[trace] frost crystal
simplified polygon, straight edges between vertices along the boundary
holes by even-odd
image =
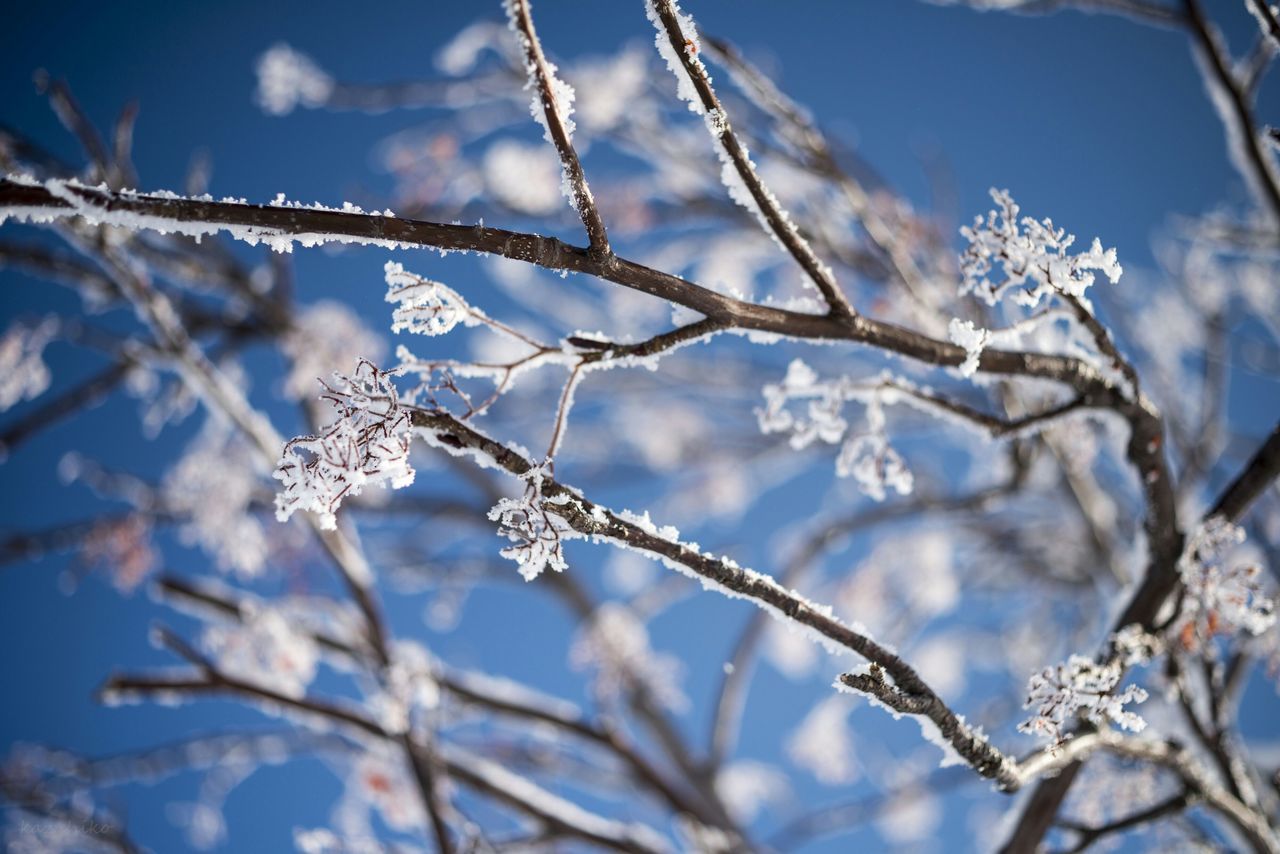
[[[1096,237],[1088,251],[1072,255],[1066,253],[1076,238],[1053,226],[1052,220],[1037,221],[1029,217],[1018,218],[1019,208],[1007,191],[992,189],[990,193],[998,208],[975,220],[974,225],[960,230],[970,244],[960,258],[964,279],[960,293],[974,293],[993,306],[1011,289],[1016,303],[1030,307],[1038,305],[1044,297],[1059,294],[1076,297],[1086,304],[1085,292],[1095,281],[1094,271],[1103,273],[1113,285],[1117,283],[1122,273],[1114,248],[1104,251]],[[989,277],[997,263],[1003,269],[1003,279],[995,282]]]
[[[29,400],[43,393],[50,385],[50,373],[42,358],[44,348],[54,336],[57,326],[56,320],[51,318],[33,327],[20,324],[13,324],[0,339],[0,411],[5,411],[23,400]]]
[[[972,376],[977,370],[983,349],[990,343],[991,334],[989,330],[978,327],[971,321],[956,319],[951,319],[949,327],[949,337],[952,343],[965,349],[967,356],[958,368],[961,374],[966,377]]]
[[[414,471],[409,462],[411,423],[408,411],[401,409],[390,373],[378,370],[371,362],[361,361],[353,377],[334,374],[334,386],[325,385],[327,393],[321,396],[337,409],[339,417],[319,435],[294,438],[286,446],[273,476],[284,485],[276,500],[276,516],[284,522],[298,509],[310,510],[318,515],[322,528],[336,528],[336,510],[345,496],[359,494],[366,485],[390,481],[392,488],[401,488],[413,482]]]
[[[1231,552],[1245,540],[1244,531],[1221,517],[1208,519],[1190,538],[1179,562],[1179,569],[1186,591],[1181,639],[1187,648],[1197,648],[1217,634],[1229,634],[1242,630],[1257,636],[1270,628],[1276,621],[1274,601],[1261,592],[1259,566],[1230,561]]]
[[[256,68],[258,79],[256,102],[267,114],[284,115],[290,113],[296,106],[315,107],[323,105],[333,90],[334,84],[332,78],[321,70],[309,57],[296,51],[285,43],[277,43],[259,58]]]
[[[884,382],[858,384],[844,379],[819,381],[815,372],[802,361],[798,359],[791,361],[782,384],[767,384],[763,390],[766,406],[755,413],[763,433],[791,432],[790,445],[800,450],[818,439],[831,445],[845,439],[836,463],[837,476],[854,478],[863,492],[876,501],[883,501],[888,488],[905,495],[913,490],[913,477],[901,457],[888,443],[881,397],[885,390]],[[859,399],[866,407],[866,429],[846,438],[850,426],[842,414],[844,402]],[[795,414],[787,406],[792,400],[805,400],[809,401],[805,417]]]
[[[479,321],[471,308],[459,294],[442,284],[405,271],[401,263],[387,262],[384,269],[388,289],[386,301],[394,304],[392,331],[397,333],[402,331],[433,336],[446,334],[460,323],[475,326]]]
[[[1057,743],[1064,740],[1063,729],[1078,713],[1093,724],[1101,726],[1110,721],[1124,729],[1139,733],[1147,725],[1140,716],[1123,708],[1126,704],[1144,702],[1148,696],[1145,690],[1135,685],[1128,685],[1120,693],[1114,693],[1123,673],[1121,663],[1114,659],[1100,665],[1085,657],[1073,654],[1066,663],[1047,668],[1031,677],[1028,684],[1028,696],[1023,708],[1034,709],[1034,716],[1018,725],[1018,729],[1023,732],[1045,736]]]
[[[567,504],[571,499],[566,495],[548,498],[543,495],[543,479],[545,470],[540,467],[532,470],[525,476],[526,488],[521,499],[502,499],[488,512],[488,518],[499,523],[501,533],[514,544],[503,549],[500,555],[516,562],[521,576],[527,581],[531,581],[548,568],[559,572],[567,568],[563,550],[563,540],[581,537],[563,518],[552,511],[551,506]]]
[[[767,384],[762,391],[767,405],[756,413],[762,433],[792,432],[791,445],[797,450],[805,447],[817,438],[832,444],[839,441],[847,428],[847,423],[840,415],[843,401],[835,389],[828,384],[819,384],[817,374],[799,358],[790,363],[782,384]],[[793,398],[807,398],[811,400],[808,411],[809,418],[805,420],[796,417],[786,406]]]
[[[910,495],[914,484],[913,476],[901,457],[888,443],[884,429],[885,419],[879,402],[873,398],[867,405],[868,432],[850,437],[842,447],[836,463],[837,474],[841,477],[852,477],[863,493],[877,501],[883,501],[886,495],[886,489],[892,489],[901,495]]]
[[[250,609],[240,623],[208,627],[202,637],[202,645],[214,659],[220,671],[227,675],[266,687],[293,698],[302,697],[315,675],[319,660],[318,648],[310,636],[294,629],[291,621],[277,609]]]

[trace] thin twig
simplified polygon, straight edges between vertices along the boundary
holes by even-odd
[[[582,221],[589,239],[589,250],[595,257],[607,261],[612,255],[605,225],[597,207],[572,141],[567,115],[567,104],[560,103],[560,84],[544,54],[532,20],[529,0],[507,0],[507,11],[513,26],[519,35],[531,78],[541,104],[547,134],[561,161],[571,195],[570,202]]]

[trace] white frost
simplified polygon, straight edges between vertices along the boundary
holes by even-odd
[[[325,398],[340,416],[319,435],[298,437],[287,443],[273,476],[283,484],[276,498],[276,516],[284,522],[298,509],[316,512],[322,528],[336,528],[336,511],[344,497],[358,495],[365,486],[389,481],[393,489],[411,484],[415,473],[409,462],[411,424],[408,412],[401,409],[389,374],[362,360],[353,376],[334,375],[334,386],[326,386]]]
[[[335,86],[332,78],[318,67],[313,60],[284,43],[278,43],[260,56],[256,66],[258,85],[255,101],[268,114],[280,116],[290,113],[298,106],[312,108],[324,105]]]
[[[45,347],[54,338],[58,325],[56,318],[48,318],[34,326],[17,323],[13,324],[0,339],[0,411],[4,411],[22,401],[31,399],[43,393],[49,386],[51,379],[49,370],[42,358]]]

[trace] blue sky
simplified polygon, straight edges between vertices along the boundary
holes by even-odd
[[[1065,13],[1046,18],[987,14],[897,0],[795,3],[705,0],[689,5],[702,27],[776,63],[779,84],[920,207],[933,204],[922,161],[939,162],[954,185],[954,214],[962,223],[988,208],[987,188],[1007,187],[1031,215],[1050,216],[1070,230],[1118,247],[1125,265],[1151,266],[1150,238],[1176,215],[1193,215],[1246,198],[1183,36],[1110,17]],[[283,118],[264,116],[252,102],[254,59],[282,39],[311,55],[340,80],[377,82],[428,76],[432,53],[467,22],[495,10],[470,2],[386,2],[354,15],[350,3],[186,4],[67,2],[9,8],[0,35],[0,122],[15,127],[74,163],[79,153],[30,82],[37,67],[66,79],[92,119],[106,127],[129,99],[142,106],[134,147],[144,189],[178,188],[194,152],[206,151],[213,164],[212,193],[265,201],[276,195],[336,204],[368,187],[385,189],[387,179],[373,168],[370,151],[382,137],[420,122],[420,115],[298,112]],[[177,712],[155,706],[103,711],[90,693],[114,667],[169,663],[146,643],[145,626],[163,612],[141,595],[122,600],[106,585],[90,580],[72,597],[59,592],[60,558],[0,569],[0,745],[34,740],[99,754],[144,746],[206,726],[254,724],[258,717],[230,703],[199,704]],[[53,471],[69,448],[154,476],[191,431],[177,430],[152,442],[135,435],[135,403],[117,399],[40,437],[0,467],[0,518],[4,528],[38,526],[81,516],[95,507],[82,489],[58,486]],[[463,663],[525,675],[552,691],[574,692],[577,681],[546,653],[567,643],[570,630],[552,610],[523,608],[524,590],[506,587],[480,593],[473,607],[503,629],[454,638]],[[239,789],[230,803],[230,851],[282,850],[294,825],[321,823],[339,784],[309,761],[263,772]],[[554,56],[575,57],[652,39],[640,3],[543,3],[534,9],[545,45]],[[381,321],[380,253],[364,250],[334,258],[315,251],[296,258],[301,300],[340,296]],[[713,673],[726,645],[706,638],[741,621],[743,609],[724,603],[711,606],[700,632],[686,625],[661,626],[692,672]],[[0,320],[75,307],[73,297],[17,273],[0,268]],[[769,735],[794,723],[804,706],[776,674],[765,672],[759,694],[769,706],[746,735],[767,759]],[[159,851],[180,850],[184,843],[154,792],[140,790],[131,813],[138,837]],[[89,370],[81,355],[55,348],[49,357],[60,382]],[[1273,78],[1258,96],[1262,114],[1280,115],[1280,83]],[[1253,23],[1236,9],[1226,17],[1238,52]],[[391,615],[405,631],[417,631],[420,601]],[[166,797],[191,798],[195,778],[181,778]],[[462,260],[450,280],[460,287],[476,268]],[[1275,414],[1260,403],[1244,415],[1260,424]],[[948,826],[963,834],[964,820],[953,813]],[[832,797],[813,788],[804,797]],[[888,738],[906,739],[900,726]]]

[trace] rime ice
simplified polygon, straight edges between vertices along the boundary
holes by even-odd
[[[1007,191],[992,189],[990,194],[998,207],[984,218],[978,217],[972,226],[960,230],[970,244],[960,259],[964,280],[961,293],[973,293],[992,306],[1012,290],[1015,303],[1030,307],[1038,305],[1045,296],[1060,294],[1078,298],[1086,305],[1085,291],[1094,283],[1096,271],[1102,273],[1114,285],[1123,273],[1114,248],[1105,251],[1097,238],[1084,253],[1067,254],[1076,239],[1046,219],[1041,222],[1029,217],[1018,218],[1019,208]],[[1004,277],[993,281],[990,276],[998,265]]]
[[[1080,655],[1073,655],[1065,663],[1046,668],[1030,678],[1024,708],[1034,710],[1034,716],[1018,725],[1020,731],[1043,736],[1055,742],[1063,741],[1065,727],[1079,715],[1090,722],[1100,726],[1110,722],[1124,729],[1139,732],[1145,728],[1146,722],[1135,713],[1124,708],[1131,703],[1141,703],[1147,699],[1147,692],[1137,685],[1129,685],[1119,692],[1115,690],[1123,674],[1120,662],[1112,660],[1102,665]]]
[[[401,409],[391,377],[368,362],[361,362],[353,376],[335,375],[322,398],[332,405],[339,415],[320,435],[294,438],[286,446],[273,476],[283,485],[276,499],[276,517],[284,522],[299,508],[317,514],[322,528],[335,529],[337,508],[347,495],[358,495],[366,485],[389,482],[393,489],[409,485],[415,476],[409,458],[411,425],[408,412]]]

